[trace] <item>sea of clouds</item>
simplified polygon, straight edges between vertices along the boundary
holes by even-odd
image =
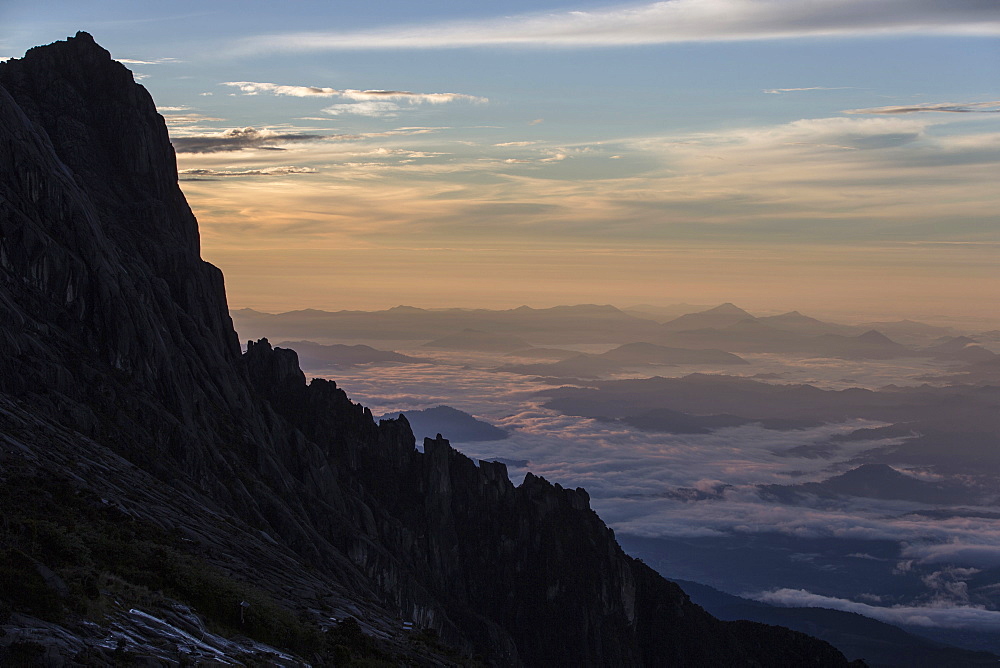
[[[801,504],[782,504],[761,496],[757,485],[789,485],[826,479],[858,465],[851,461],[866,450],[891,444],[894,440],[839,442],[826,458],[797,455],[813,445],[828,444],[830,437],[879,424],[854,419],[797,431],[773,431],[752,424],[701,434],[673,434],[644,432],[619,423],[563,415],[543,407],[539,391],[559,386],[553,382],[488,370],[508,360],[468,354],[435,353],[451,364],[416,364],[355,367],[322,374],[336,380],[354,400],[371,408],[376,415],[446,404],[509,431],[507,440],[452,444],[473,459],[505,460],[513,483],[519,484],[528,471],[564,486],[587,488],[594,508],[619,535],[692,539],[754,534],[777,534],[804,539],[885,540],[899,544],[899,555],[885,567],[923,585],[907,602],[883,600],[879,592],[859,592],[853,598],[826,596],[803,589],[783,588],[743,593],[777,605],[813,605],[848,610],[893,623],[1000,630],[1000,614],[969,598],[967,584],[981,569],[1000,566],[1000,514],[958,508],[949,517],[929,517],[932,506],[912,502],[851,497],[838,499],[807,498]],[[776,355],[759,355],[739,371],[744,375],[767,373],[778,376],[775,382],[809,382],[826,387],[916,384],[944,369],[922,360],[901,364],[802,359],[792,364]],[[676,367],[662,371],[681,376],[696,369]],[[428,357],[427,349],[399,351]]]

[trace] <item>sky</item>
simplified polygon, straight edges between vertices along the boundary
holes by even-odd
[[[203,257],[224,270],[231,307],[277,312],[301,308],[378,309],[399,304],[499,308],[577,303],[650,304],[733,302],[759,312],[801,309],[816,314],[967,319],[1000,325],[1000,187],[1000,4],[992,0],[686,0],[622,4],[591,1],[417,2],[193,2],[4,0],[0,5],[0,57],[20,57],[26,49],[87,30],[150,90],[169,126],[185,193],[201,225]]]

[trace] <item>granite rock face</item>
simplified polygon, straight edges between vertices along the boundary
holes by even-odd
[[[267,590],[283,607],[318,620],[351,615],[388,647],[401,648],[400,621],[435,630],[454,657],[475,655],[493,665],[848,665],[841,655],[825,643],[776,627],[718,621],[690,602],[679,588],[623,553],[581,489],[566,489],[531,475],[515,488],[502,464],[471,461],[440,438],[426,440],[420,453],[406,419],[374,422],[369,410],[353,403],[334,382],[315,379],[307,383],[293,351],[273,347],[263,338],[242,354],[228,315],[222,273],[200,258],[197,224],[178,187],[175,161],[164,124],[147,92],[85,32],[0,64],[0,422],[0,435],[10,446],[0,460],[0,475],[57,476],[80,495],[92,495],[138,522],[177,534],[178,545],[234,578]],[[441,663],[440,649],[406,646],[413,663]],[[45,568],[45,554],[31,557]]]

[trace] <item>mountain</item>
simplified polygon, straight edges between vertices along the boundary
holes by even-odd
[[[744,352],[796,352],[808,347],[809,343],[816,337],[773,327],[755,318],[747,318],[729,322],[720,319],[719,325],[684,330],[664,332],[661,341],[667,345],[691,348],[705,348]]]
[[[804,315],[797,311],[771,316],[759,317],[758,321],[771,327],[782,330],[817,335],[830,333],[847,335],[854,332],[854,328],[849,326],[826,322]]]
[[[622,345],[599,355],[601,358],[617,362],[624,365],[649,365],[653,364],[662,365],[687,364],[712,365],[717,364],[749,364],[746,360],[730,353],[714,349],[693,349],[674,348],[647,343],[638,342]]]
[[[452,441],[464,442],[477,441],[492,441],[505,439],[509,436],[508,432],[489,423],[478,419],[467,413],[448,406],[441,405],[431,408],[405,411],[396,415],[404,417],[415,435],[432,437],[436,434],[447,433]]]
[[[1000,417],[996,410],[1000,390],[997,386],[899,387],[888,386],[876,391],[859,388],[827,390],[804,384],[772,384],[745,378],[703,374],[692,374],[679,378],[652,378],[600,381],[585,387],[561,387],[540,391],[537,395],[545,398],[544,406],[572,415],[591,417],[622,418],[654,410],[665,409],[698,415],[730,414],[758,420],[779,419],[832,422],[854,417],[900,424],[890,437],[910,435],[905,445],[893,446],[892,453],[908,463],[917,456],[933,459],[936,465],[984,473],[1000,471],[1000,452],[987,445],[1000,429]],[[926,451],[917,444],[928,438]]]
[[[844,336],[836,334],[827,334],[817,337],[813,343],[811,350],[828,357],[848,359],[887,359],[901,357],[914,356],[914,351],[890,339],[882,333],[875,330],[870,330],[857,336]]]
[[[340,344],[324,345],[309,341],[290,341],[278,343],[279,347],[292,348],[298,355],[300,364],[304,369],[318,370],[333,367],[344,367],[375,363],[406,363],[410,364],[429,363],[430,361],[390,351],[381,350],[362,344],[348,345]]]
[[[823,497],[852,496],[891,500],[907,500],[930,504],[972,504],[978,501],[964,486],[949,481],[941,482],[924,481],[901,472],[885,464],[866,464],[820,482],[812,482],[786,486],[766,485],[762,489],[767,495],[793,503],[803,494],[811,494]]]
[[[760,318],[750,318],[714,327],[664,332],[661,339],[666,344],[691,348],[715,348],[728,351],[749,352],[771,352],[794,353],[844,359],[887,359],[897,357],[916,356],[915,351],[891,340],[882,333],[872,330],[852,336],[830,332],[815,334],[828,328],[808,326],[790,327],[785,324]],[[801,317],[794,320],[801,322]]]
[[[709,310],[682,315],[663,324],[662,328],[668,331],[681,331],[703,329],[714,329],[732,325],[743,320],[754,319],[753,315],[742,309],[730,303],[725,303]]]
[[[887,335],[895,340],[903,340],[909,343],[922,343],[932,339],[954,335],[954,331],[948,328],[910,320],[902,320],[898,321],[885,321],[864,323],[858,326],[867,329],[874,329]]]
[[[465,351],[498,352],[509,352],[530,347],[528,342],[515,336],[484,331],[471,328],[467,328],[461,331],[424,343],[424,347],[430,348]]]
[[[439,339],[469,329],[522,338],[540,344],[593,343],[624,343],[654,336],[660,331],[660,326],[651,320],[628,314],[610,305],[579,304],[537,309],[526,306],[505,310],[447,308],[443,309],[424,309],[402,306],[375,312],[352,311],[323,311],[311,309],[275,314],[264,313],[248,309],[238,309],[231,312],[236,328],[244,339],[265,336],[288,339],[305,339],[326,342],[332,340],[402,340],[413,341]]]
[[[198,226],[181,193],[167,130],[148,93],[85,32],[0,64],[0,339],[0,423],[4,530],[0,537],[0,615],[4,624],[0,664],[216,663],[366,665],[848,665],[843,656],[826,643],[786,629],[744,622],[720,622],[692,603],[680,589],[622,551],[581,490],[566,489],[530,474],[515,488],[501,463],[473,462],[441,439],[427,439],[420,453],[406,419],[378,421],[329,380],[306,381],[295,353],[259,339],[242,352],[228,314],[222,273],[200,258]]]
[[[622,310],[626,313],[642,318],[652,319],[658,322],[665,322],[686,314],[703,311],[709,308],[707,305],[695,305],[684,303],[662,306],[647,304],[638,304],[625,307]]]
[[[920,351],[921,354],[928,355],[937,359],[959,361],[971,364],[985,362],[995,359],[997,355],[984,347],[973,339],[965,336],[947,337]]]
[[[569,378],[588,379],[616,373],[622,370],[623,365],[616,361],[608,360],[596,355],[577,354],[571,357],[554,362],[545,362],[503,365],[494,369],[499,372],[558,378]]]

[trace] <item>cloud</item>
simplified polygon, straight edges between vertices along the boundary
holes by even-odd
[[[134,59],[116,58],[117,61],[124,64],[135,65],[152,65],[181,62],[178,59],[169,57],[164,57],[151,60],[142,60]]]
[[[163,114],[163,118],[167,125],[172,127],[181,126],[189,126],[200,123],[207,122],[218,122],[226,119],[216,117],[212,117],[197,113],[179,114],[175,113],[173,114]]]
[[[284,133],[250,127],[228,129],[217,133],[182,137],[173,137],[171,140],[177,153],[209,153],[250,149],[283,150],[277,144],[317,141],[334,138],[328,135],[288,132]]]
[[[703,434],[679,435],[641,432],[620,424],[562,415],[540,407],[535,393],[547,384],[464,366],[411,367],[340,371],[335,379],[356,400],[382,413],[445,403],[475,415],[511,432],[504,442],[455,444],[470,457],[528,460],[527,466],[509,468],[515,485],[528,470],[569,487],[584,486],[591,495],[594,508],[618,533],[652,537],[691,537],[776,534],[803,539],[842,539],[854,558],[875,558],[855,552],[857,545],[846,541],[890,541],[907,545],[900,559],[921,588],[924,602],[968,603],[967,590],[962,583],[978,568],[986,568],[1000,557],[1000,519],[960,514],[931,522],[918,512],[927,506],[904,501],[851,498],[832,499],[808,498],[800,505],[784,505],[762,498],[758,484],[785,484],[825,479],[857,465],[853,460],[864,452],[899,441],[842,442],[829,459],[781,456],[800,445],[828,443],[831,436],[850,432],[861,423],[849,422],[790,432],[778,432],[751,425]],[[498,213],[516,218],[532,214],[525,207],[505,206]],[[465,220],[488,219],[496,212],[466,209]],[[838,379],[846,367],[836,364],[821,373]],[[416,406],[399,397],[417,397],[422,390],[430,397]],[[555,215],[550,206],[542,215]]]
[[[988,631],[1000,631],[1000,611],[988,610],[982,607],[940,604],[921,606],[904,606],[882,607],[840,598],[830,597],[812,593],[802,589],[781,588],[776,590],[749,594],[748,597],[770,604],[792,607],[818,607],[852,612],[893,624],[901,625],[927,627],[966,628]]]
[[[979,0],[882,0],[862,3],[851,0],[817,0],[807,3],[791,3],[781,0],[669,0],[643,4],[615,5],[596,10],[541,13],[420,25],[404,25],[384,29],[347,32],[304,32],[263,35],[239,41],[234,49],[240,53],[319,51],[330,50],[443,48],[506,45],[585,47],[710,41],[766,40],[815,36],[856,36],[874,34],[1000,35],[1000,5]]]
[[[902,105],[846,110],[842,113],[853,114],[875,114],[886,115],[928,112],[963,113],[1000,113],[1000,101],[989,101],[985,102],[961,103],[928,103],[912,105]]]
[[[243,81],[241,82],[224,82],[219,85],[229,86],[237,88],[246,95],[257,95],[263,93],[267,93],[279,96],[306,97],[332,97],[341,95],[341,92],[335,89],[326,87],[287,85],[281,85],[272,83]]]
[[[763,92],[770,94],[782,94],[792,92],[814,91],[821,90],[840,90],[849,89],[853,87],[803,87],[799,88],[780,88],[764,89]]]
[[[0,62],[4,62],[13,59],[13,57],[5,56],[0,56]]]
[[[513,141],[509,142],[497,143],[493,145],[499,147],[520,147],[529,146],[538,143],[537,141]]]
[[[180,170],[178,175],[189,177],[204,177],[208,178],[225,177],[268,176],[281,176],[293,174],[312,174],[317,173],[316,169],[309,167],[285,166],[277,166],[258,169],[234,170],[219,170],[203,168],[196,168]]]
[[[982,568],[1000,568],[1000,545],[992,541],[997,537],[986,534],[981,542],[974,540],[976,536],[969,536],[961,542],[957,540],[942,544],[917,544],[906,546],[901,556],[913,559],[920,563],[931,564],[957,563]]]
[[[345,115],[354,115],[370,117],[397,117],[400,106],[393,102],[385,101],[365,101],[363,102],[337,104],[326,107],[321,111],[334,116]]]
[[[326,87],[287,85],[282,85],[271,83],[242,81],[240,82],[224,82],[219,85],[237,87],[244,95],[257,95],[265,93],[281,96],[304,97],[339,97],[360,102],[381,101],[404,102],[411,104],[441,104],[459,101],[482,103],[487,102],[487,98],[457,93],[421,93],[397,90],[369,90],[347,89],[342,90]]]
[[[156,106],[158,112],[171,111],[187,111],[192,108],[188,106],[181,105],[179,106]]]
[[[441,104],[458,101],[482,103],[488,102],[487,98],[455,93],[417,93],[406,91],[384,90],[363,90],[346,89],[340,95],[345,98],[360,101],[384,100],[403,101],[413,104]]]

